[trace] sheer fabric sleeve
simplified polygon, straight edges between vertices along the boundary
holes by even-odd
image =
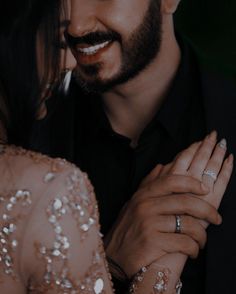
[[[183,269],[184,265],[186,261],[186,256],[179,254],[167,254],[158,260],[149,265],[142,268],[134,277],[130,287],[129,293],[142,294],[146,293],[155,294],[180,294],[181,292],[182,284],[180,280],[181,273]]]
[[[92,187],[87,178],[81,171],[74,167],[70,166],[54,179],[53,175],[48,175],[48,179],[51,183],[43,196],[38,197],[38,201],[31,213],[29,218],[27,227],[24,234],[21,261],[22,266],[21,271],[23,279],[29,293],[65,293],[106,294],[113,293],[110,277],[105,258],[101,236],[99,232],[99,223],[97,206]]]

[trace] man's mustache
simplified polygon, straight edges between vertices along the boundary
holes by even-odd
[[[105,32],[92,32],[84,36],[80,37],[75,37],[70,34],[66,31],[64,33],[66,41],[69,47],[74,47],[81,44],[88,44],[93,46],[94,45],[108,41],[116,41],[121,42],[121,37],[118,33],[113,31]]]

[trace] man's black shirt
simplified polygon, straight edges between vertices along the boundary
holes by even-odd
[[[180,66],[175,79],[169,91],[161,108],[149,125],[145,128],[140,137],[136,149],[130,146],[130,139],[113,131],[104,111],[100,96],[84,94],[78,95],[78,89],[75,85],[73,90],[77,98],[75,136],[76,140],[75,145],[75,161],[78,166],[87,172],[94,186],[100,209],[102,230],[105,235],[114,223],[119,213],[125,202],[129,200],[138,187],[142,179],[159,163],[165,164],[172,161],[176,154],[194,142],[202,139],[205,133],[204,111],[200,91],[199,93],[200,84],[198,77],[197,68],[189,50],[185,48]]]
[[[95,192],[97,197],[100,211],[100,220],[103,234],[106,234],[114,223],[121,209],[137,189],[140,183],[149,172],[159,163],[165,164],[172,161],[178,152],[189,146],[192,142],[201,140],[205,134],[205,124],[203,104],[201,94],[201,88],[197,66],[189,49],[185,47],[183,50],[181,63],[175,78],[162,106],[150,124],[145,128],[140,137],[136,148],[130,147],[130,139],[113,131],[104,111],[101,99],[98,95],[89,95],[84,93],[79,96],[77,86],[73,90],[77,98],[76,115],[77,124],[75,128],[76,134],[75,161],[78,166],[87,172],[95,188]],[[189,268],[187,273],[192,275],[191,281],[199,272],[192,266],[196,263],[191,262],[191,272]],[[199,273],[203,276],[204,269],[200,268]],[[197,285],[200,294],[202,285]],[[199,281],[199,276],[195,278]]]

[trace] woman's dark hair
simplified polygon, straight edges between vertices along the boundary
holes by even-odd
[[[20,1],[4,1],[4,9],[0,7],[0,101],[0,119],[3,123],[6,130],[9,143],[19,145],[26,147],[28,142],[30,132],[42,99],[41,94],[49,78],[52,80],[59,74],[59,66],[60,50],[58,45],[60,42],[60,16],[62,6],[62,2],[58,0],[49,0],[45,1],[39,0],[22,0]],[[43,71],[43,80],[38,77],[36,46],[38,40],[40,30],[40,40],[43,53],[42,65]]]

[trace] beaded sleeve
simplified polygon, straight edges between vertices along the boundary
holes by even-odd
[[[26,158],[27,171],[22,167],[22,173],[19,177],[22,181],[16,180],[14,187],[1,189],[0,208],[1,219],[0,224],[0,273],[1,293],[35,293],[106,294],[113,293],[99,229],[98,211],[93,189],[86,175],[74,166],[60,159],[52,159],[19,149],[12,148],[5,156],[11,166],[11,157],[15,156],[15,160],[22,156]],[[33,159],[33,163],[27,159]]]
[[[130,294],[142,294],[147,292],[151,294],[180,294],[182,286],[181,282],[178,278],[175,273],[165,266],[163,266],[158,263],[154,262],[154,263],[148,266],[144,266],[133,278],[129,291]]]

